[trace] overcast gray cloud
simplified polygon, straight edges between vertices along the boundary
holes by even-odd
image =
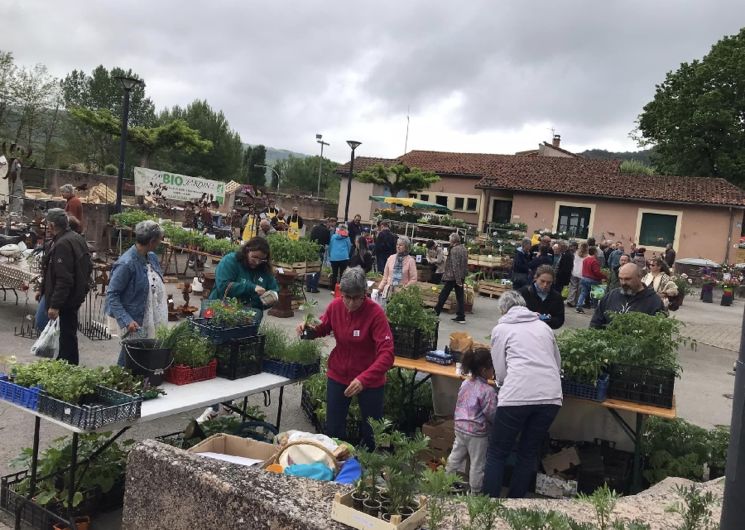
[[[507,153],[530,148],[549,137],[551,128],[562,134],[565,148],[635,149],[628,135],[641,108],[654,95],[654,85],[681,62],[701,57],[721,36],[737,32],[745,17],[745,1],[623,0],[587,1],[480,0],[449,2],[418,0],[253,2],[239,1],[188,2],[169,0],[88,1],[0,0],[6,23],[0,37],[0,49],[11,50],[20,64],[45,63],[55,75],[63,76],[74,68],[89,71],[99,64],[133,69],[146,80],[148,92],[158,107],[186,104],[198,97],[223,110],[244,141],[315,154],[314,134],[321,131],[330,143],[329,156],[339,161],[348,158],[347,137],[363,141],[359,155],[394,156],[403,153],[407,107],[411,107],[411,128],[408,148]]]

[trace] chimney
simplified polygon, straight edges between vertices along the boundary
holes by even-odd
[[[554,134],[553,137],[552,146],[555,148],[559,148],[560,146],[561,139],[561,135],[559,134]]]

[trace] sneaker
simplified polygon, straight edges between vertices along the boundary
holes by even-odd
[[[579,313],[584,314],[584,310],[583,308],[578,306],[577,308],[576,306],[576,312]]]
[[[457,317],[456,317],[452,319],[454,322],[461,324],[465,324],[466,322],[466,320],[464,319],[460,319]]]

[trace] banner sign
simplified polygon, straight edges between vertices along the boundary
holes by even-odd
[[[204,197],[209,201],[217,201],[221,206],[224,202],[225,194],[225,183],[216,181],[139,167],[134,167],[135,195],[142,196],[158,195],[167,199],[183,201],[195,201]]]

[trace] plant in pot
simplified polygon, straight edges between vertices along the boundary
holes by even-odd
[[[399,290],[390,297],[386,304],[386,313],[392,330],[396,355],[414,358],[422,357],[426,352],[436,348],[438,325],[439,321],[433,310],[425,309],[421,290],[416,286],[410,286]]]
[[[562,388],[565,394],[597,400],[601,401],[605,399],[608,383],[607,369],[617,356],[617,347],[605,331],[593,329],[573,329],[564,331],[558,336],[557,341],[561,356],[562,380]]]
[[[209,304],[204,315],[209,321],[210,326],[220,328],[233,328],[253,325],[255,321],[256,311],[246,308],[235,298],[227,298],[224,300],[216,300]]]
[[[303,330],[301,335],[301,339],[307,340],[311,340],[316,338],[315,328],[321,323],[319,319],[317,319],[313,313],[309,311],[305,316],[303,322]]]
[[[216,366],[216,361],[213,361],[215,352],[213,345],[207,337],[202,336],[198,330],[191,326],[189,322],[185,321],[172,329],[164,341],[172,350],[174,357],[173,366],[165,373],[168,381],[177,384],[184,384],[195,381],[209,379],[215,376],[209,367]]]

